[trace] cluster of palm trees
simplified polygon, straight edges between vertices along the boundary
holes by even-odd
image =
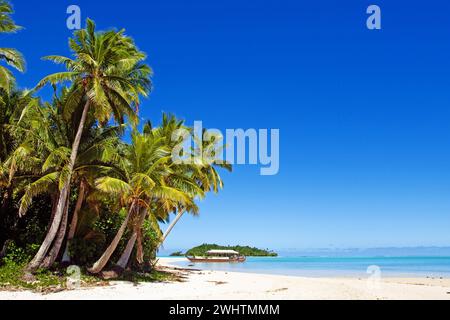
[[[97,31],[94,22],[88,18],[85,29],[77,30],[69,41],[72,57],[48,56],[43,59],[63,65],[64,71],[45,76],[32,91],[17,90],[13,75],[6,65],[0,67],[0,188],[2,207],[13,206],[18,217],[25,217],[35,198],[45,194],[51,202],[51,213],[45,236],[26,268],[31,273],[40,268],[50,268],[59,260],[68,264],[72,260],[70,244],[76,236],[81,214],[85,208],[98,208],[102,202],[110,204],[109,208],[126,213],[119,229],[96,262],[87,269],[92,273],[100,273],[107,265],[114,266],[110,260],[125,235],[127,243],[114,267],[121,271],[128,265],[133,252],[138,263],[144,263],[143,230],[144,223],[149,223],[158,236],[159,246],[183,213],[198,214],[198,209],[195,200],[203,198],[208,191],[217,192],[223,185],[216,168],[232,169],[228,164],[198,161],[192,164],[180,164],[172,161],[171,152],[177,142],[171,138],[178,129],[192,130],[174,116],[164,115],[161,126],[153,128],[149,121],[138,130],[138,116],[140,100],[151,92],[151,69],[145,62],[146,56],[123,31]],[[14,32],[20,29],[11,18],[12,8],[7,2],[0,0],[0,32]],[[20,71],[24,70],[24,60],[18,51],[8,48],[0,48],[0,60]],[[39,89],[49,84],[54,92],[52,102],[42,102],[38,95]],[[176,217],[163,235],[159,223],[168,221],[173,212]],[[123,140],[125,128],[131,128],[131,137],[129,143]],[[10,204],[17,197],[17,203]]]

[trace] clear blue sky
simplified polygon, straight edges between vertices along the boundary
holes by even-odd
[[[246,244],[272,248],[350,247],[450,245],[450,25],[448,1],[282,1],[193,0],[135,1],[44,1],[14,0],[16,22],[27,28],[16,35],[0,36],[0,45],[16,47],[25,54],[28,64],[27,74],[17,76],[20,86],[33,87],[42,76],[60,69],[39,58],[49,54],[68,54],[67,39],[71,34],[65,25],[66,9],[69,4],[79,4],[84,19],[88,16],[95,20],[99,28],[124,27],[141,49],[148,53],[148,61],[155,71],[153,94],[141,105],[142,116],[158,123],[162,111],[172,112],[192,124],[194,120],[202,120],[205,126],[219,128],[280,128],[280,173],[275,176],[260,176],[258,166],[237,166],[232,174],[224,173],[225,189],[217,196],[211,195],[201,203],[200,218],[184,217],[167,240],[166,249],[185,248],[205,242],[228,244]],[[366,7],[371,4],[380,5],[382,12],[382,30],[370,31],[365,27]]]

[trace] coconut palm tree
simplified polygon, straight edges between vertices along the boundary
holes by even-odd
[[[62,115],[62,110],[58,107],[59,101],[55,98],[52,105],[46,104],[42,106],[38,104],[30,105],[22,114],[21,120],[13,127],[15,132],[22,132],[22,141],[16,152],[18,156],[12,157],[17,163],[21,163],[23,158],[34,158],[34,174],[27,176],[27,182],[22,184],[23,195],[19,203],[19,216],[23,216],[31,204],[34,197],[44,193],[52,195],[57,195],[59,191],[59,186],[65,184],[68,160],[70,156],[70,146],[72,138],[68,125]],[[111,169],[109,163],[114,157],[119,138],[120,126],[101,128],[93,127],[88,132],[80,145],[80,150],[75,164],[72,180],[78,184],[80,195],[73,215],[71,228],[69,234],[73,234],[76,227],[77,217],[86,192],[87,181],[92,180]],[[62,243],[66,234],[68,214],[68,202],[67,200],[62,222],[50,251],[41,266],[48,267],[52,265],[58,255]],[[21,175],[15,179],[22,179]],[[57,206],[53,205],[54,211]]]
[[[119,273],[125,269],[129,261],[133,249],[136,244],[137,250],[136,258],[140,265],[143,261],[142,231],[143,224],[146,218],[149,220],[151,227],[155,232],[157,236],[157,244],[161,243],[162,232],[158,222],[166,222],[170,212],[189,212],[194,215],[198,215],[199,209],[194,201],[196,197],[203,198],[204,194],[189,177],[179,172],[170,171],[170,174],[164,178],[164,184],[182,192],[189,197],[190,202],[180,201],[176,198],[155,196],[152,200],[150,207],[143,210],[131,224],[132,234],[123,252],[113,270]]]
[[[219,166],[231,171],[231,165],[214,160],[203,159],[194,162],[181,164],[175,163],[171,160],[167,161],[167,166],[170,173],[163,178],[166,185],[181,191],[188,195],[191,200],[190,204],[180,203],[169,198],[157,198],[153,199],[154,206],[151,207],[147,216],[155,220],[166,222],[170,213],[175,212],[176,216],[159,240],[159,245],[161,244],[184,213],[188,212],[196,216],[199,210],[194,201],[195,199],[204,197],[206,192],[211,191],[218,192],[223,187],[223,183],[216,169]],[[172,150],[179,141],[171,139],[176,131],[180,129],[186,130],[192,133],[192,129],[185,126],[183,121],[178,120],[172,115],[163,114],[163,119],[160,127],[153,129],[149,121],[143,128],[144,134],[150,135],[156,138],[163,138],[168,148]],[[142,224],[145,215],[141,215],[133,224],[133,231],[125,249],[115,267],[115,271],[122,271],[126,266],[136,241],[139,249],[141,247],[139,237]],[[215,141],[204,141],[202,147],[205,149],[210,147]],[[156,228],[160,231],[157,223]],[[138,253],[137,257],[139,260],[140,256]]]
[[[123,235],[130,221],[134,223],[133,233],[125,251],[119,262],[122,265],[126,263],[133,248],[143,220],[147,217],[152,207],[157,201],[171,203],[177,203],[181,206],[193,206],[193,201],[189,194],[167,184],[165,179],[173,173],[168,165],[170,158],[170,152],[164,138],[145,133],[141,134],[136,131],[132,135],[131,144],[126,147],[122,167],[122,174],[117,177],[108,176],[97,179],[96,184],[98,189],[115,197],[119,197],[121,201],[128,209],[128,213],[114,239],[102,255],[89,270],[92,273],[98,273],[105,267]]]
[[[91,129],[92,133],[89,138],[80,147],[80,152],[74,170],[74,176],[73,180],[77,182],[78,188],[78,195],[71,221],[69,231],[67,235],[67,240],[62,262],[69,263],[71,258],[69,254],[69,246],[71,241],[74,237],[76,232],[80,213],[86,199],[91,195],[95,196],[95,179],[102,175],[115,172],[115,163],[119,157],[117,153],[123,143],[119,139],[123,126],[112,126],[105,128],[99,128]]]
[[[68,249],[71,241],[75,234],[79,217],[79,214],[85,199],[93,189],[92,184],[97,177],[114,171],[114,167],[110,165],[115,155],[117,145],[120,144],[118,134],[120,130],[119,126],[104,128],[95,128],[91,134],[96,136],[90,139],[84,139],[80,145],[79,153],[74,168],[72,180],[78,187],[78,195],[75,207],[73,212],[63,257],[63,262],[67,263],[71,261]],[[68,225],[68,208],[66,208],[64,214],[59,230],[52,246],[49,252],[43,261],[40,267],[47,268],[51,267],[57,258],[66,235],[66,229]]]
[[[0,0],[0,33],[12,33],[17,31],[21,29],[21,27],[17,26],[11,18],[10,16],[13,12],[11,5],[7,2],[3,0]],[[4,61],[10,66],[22,72],[24,71],[25,67],[25,62],[23,57],[21,53],[15,49],[9,48],[0,48],[0,61]],[[14,78],[10,70],[9,70],[3,66],[0,66],[0,88],[6,91],[10,91],[13,86],[14,82]]]
[[[70,182],[77,156],[80,143],[89,114],[103,125],[112,117],[118,122],[122,124],[126,115],[132,122],[136,122],[136,110],[139,104],[140,96],[146,96],[150,90],[151,84],[150,79],[151,69],[141,62],[146,58],[144,54],[137,49],[132,39],[124,35],[124,30],[118,31],[96,32],[94,22],[88,18],[86,29],[79,30],[74,33],[74,37],[69,40],[69,45],[75,58],[73,59],[61,56],[49,56],[44,59],[63,64],[67,70],[47,76],[38,83],[36,90],[48,83],[54,85],[66,81],[72,82],[71,92],[67,100],[83,101],[82,111],[77,126],[76,134],[72,144],[70,156],[65,174],[67,179],[60,189],[60,194],[54,218],[45,238],[34,258],[30,262],[27,267],[27,271],[33,271],[38,268],[48,251],[57,233],[62,220],[66,201],[70,192]]]
[[[216,194],[223,186],[223,182],[216,168],[223,168],[229,171],[233,170],[231,165],[223,161],[201,157],[189,163],[177,164],[172,163],[171,167],[174,172],[178,174],[178,177],[183,177],[195,184],[197,188],[191,190],[193,197],[203,197],[205,193],[212,191]],[[201,150],[207,150],[213,148],[217,153],[222,146],[218,145],[218,141],[211,139],[198,139],[189,128],[185,127],[182,121],[178,121],[172,116],[168,116],[164,115],[160,131],[167,139],[171,139],[171,149],[179,142],[172,139],[175,131],[182,128],[190,131],[194,140],[197,144],[202,146]],[[184,213],[189,212],[195,215],[198,214],[197,210],[181,210],[171,210],[177,214],[174,219],[167,228],[161,238],[160,245],[164,242],[167,237]],[[193,159],[198,151],[198,149],[191,149],[190,157]],[[202,133],[204,135],[207,129],[204,129]]]

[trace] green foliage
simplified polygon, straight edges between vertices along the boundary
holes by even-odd
[[[25,249],[17,246],[13,241],[9,241],[6,245],[6,256],[2,259],[2,263],[0,267],[0,288],[5,287],[22,288],[39,290],[39,289],[64,285],[63,279],[57,274],[52,273],[46,270],[40,270],[34,275],[35,279],[34,281],[28,281],[24,280],[24,268],[27,262],[35,252],[38,246],[34,245],[30,245]]]
[[[142,227],[143,240],[144,256],[144,261],[151,261],[155,259],[156,257],[156,250],[159,243],[159,235],[157,231],[152,225],[150,221],[146,220],[145,220]]]
[[[179,257],[186,255],[181,251],[177,251],[172,253],[171,252],[170,256]]]
[[[46,270],[39,270],[35,275],[35,280],[31,282],[23,280],[24,275],[24,271],[25,264],[7,263],[0,267],[0,288],[14,288],[31,289],[39,291],[50,288],[65,288],[65,279]]]
[[[58,291],[66,288],[67,273],[62,269],[52,272],[40,268],[34,275],[34,280],[26,280],[24,269],[28,261],[37,249],[36,245],[26,249],[18,247],[14,242],[10,241],[7,245],[7,254],[2,260],[0,266],[0,289],[29,289],[40,292]],[[150,272],[141,273],[135,272],[126,272],[117,280],[124,280],[134,282],[156,282],[173,280],[175,276],[173,274],[154,270],[150,270]],[[90,285],[107,282],[97,277],[88,274],[82,273],[81,276],[82,285]]]
[[[17,207],[18,197],[14,196],[10,204],[5,207],[3,212],[0,213],[0,252],[4,244],[8,241],[14,240],[16,246],[22,248],[28,252],[33,248],[35,249],[42,240],[45,234],[50,216],[51,208],[48,197],[38,197],[31,207],[27,215],[27,216],[20,218],[17,213]],[[0,191],[0,196],[4,195]]]
[[[3,259],[3,263],[8,264],[21,264],[25,263],[29,259],[29,255],[26,252],[26,250],[17,246],[14,241],[8,241],[5,245],[6,253],[5,257]]]
[[[0,33],[12,33],[17,31],[21,29],[21,27],[17,26],[11,17],[11,15],[13,12],[12,6],[6,1],[0,0]],[[12,48],[0,48],[0,61],[4,61],[8,65],[20,71],[24,71],[25,67],[25,62],[23,57],[21,53],[16,50]],[[10,70],[0,65],[0,88],[8,92],[14,86],[15,80]]]
[[[92,241],[92,239],[74,238],[71,242],[69,246],[69,253],[72,258],[72,262],[77,265],[82,265],[82,266],[90,264],[94,262],[101,252],[103,248],[105,241]]]
[[[14,32],[20,29],[22,27],[17,26],[13,20],[10,16],[13,12],[13,9],[10,3],[4,0],[0,0],[0,32],[5,33],[9,33]]]
[[[156,250],[158,246],[159,242],[159,237],[158,233],[148,220],[145,220],[142,226],[142,233],[143,237],[142,241],[144,264],[139,264],[135,258],[136,252],[134,252],[130,265],[133,270],[148,271],[152,271],[151,262],[156,259]]]
[[[100,256],[111,241],[120,227],[126,213],[126,210],[122,208],[118,213],[114,212],[109,212],[105,209],[101,215],[94,220],[88,220],[89,225],[84,227],[84,231],[76,236],[71,242],[69,246],[69,252],[73,263],[82,266],[86,266],[94,263],[99,256]],[[125,246],[125,238],[119,244],[116,255],[113,257],[116,257]]]
[[[118,231],[127,213],[126,208],[122,208],[117,212],[105,212],[101,215],[99,219],[94,225],[94,230],[102,233],[105,237],[105,241],[101,247],[96,257],[97,258],[101,255],[106,248],[111,242]],[[116,249],[111,258],[111,261],[117,261],[125,247],[128,239],[127,238],[130,232],[126,231],[124,235],[121,239]]]
[[[218,249],[227,250],[233,250],[237,251],[241,254],[247,256],[277,256],[277,253],[272,251],[260,249],[254,247],[237,245],[235,246],[223,246],[215,244],[203,244],[190,249],[186,253],[186,255],[191,255],[200,256],[205,255],[208,250]]]
[[[121,222],[124,220],[127,213],[125,208],[121,208],[118,212],[113,214],[109,214],[106,212],[102,215],[99,218],[94,224],[93,229],[100,232],[106,236],[106,240],[107,242],[111,241],[117,231],[120,227]]]
[[[162,234],[159,223],[169,222],[171,214],[190,213],[197,216],[199,210],[196,201],[205,197],[207,192],[216,192],[224,186],[216,168],[221,167],[231,171],[230,165],[203,161],[182,165],[172,162],[171,152],[177,142],[172,140],[172,135],[180,129],[192,132],[180,119],[164,114],[161,126],[153,128],[149,122],[139,132],[137,121],[141,97],[146,97],[151,90],[152,69],[145,64],[146,56],[122,30],[96,31],[94,22],[88,18],[85,29],[75,31],[69,42],[71,57],[49,55],[45,59],[64,66],[65,71],[49,75],[40,81],[33,91],[23,91],[16,89],[13,75],[8,66],[23,72],[26,64],[19,51],[11,48],[0,48],[0,95],[0,227],[1,277],[0,284],[34,287],[42,285],[60,285],[63,274],[37,271],[35,284],[24,281],[22,268],[37,253],[33,270],[38,267],[46,254],[50,265],[62,255],[58,245],[67,241],[71,262],[86,267],[105,255],[100,268],[118,261],[131,235],[139,234],[128,267],[138,270],[152,270],[156,252],[167,235]],[[13,32],[20,29],[11,18],[12,6],[4,0],[0,0],[0,32]],[[54,240],[56,228],[50,228],[53,222],[67,216],[63,213],[66,200],[69,224],[66,233],[59,233],[66,241],[48,241],[38,250],[46,235]],[[51,85],[54,93],[50,101],[43,102],[36,91],[47,84]],[[123,141],[124,128],[131,123],[133,129],[130,143]],[[112,255],[106,250],[117,234],[120,240]],[[151,279],[163,279],[163,275],[153,273],[142,276]],[[77,228],[70,229],[71,217],[78,217],[75,224]],[[60,192],[70,185],[70,193]],[[73,152],[75,162],[69,161]]]

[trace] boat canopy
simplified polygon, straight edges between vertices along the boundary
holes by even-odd
[[[209,255],[215,255],[213,254],[222,255],[237,255],[240,253],[234,250],[224,250],[216,249],[214,250],[210,250],[206,252]]]

